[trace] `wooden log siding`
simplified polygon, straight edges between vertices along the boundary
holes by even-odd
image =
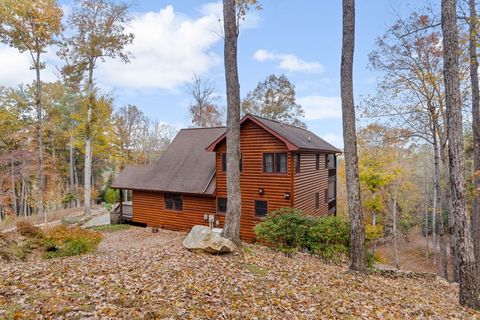
[[[216,210],[216,201],[215,197],[200,196],[183,194],[183,211],[165,210],[163,193],[159,192],[141,191],[133,190],[133,217],[132,221],[147,224],[148,226],[159,227],[171,230],[187,232],[195,225],[209,225],[204,219],[204,214],[215,214]]]
[[[325,164],[326,156],[322,153],[319,158],[320,163],[319,170],[316,170],[317,153],[303,153],[302,151],[300,158],[300,173],[295,173],[294,182],[295,189],[294,202],[294,207],[303,211],[307,214],[316,217],[329,214],[328,204],[325,200],[324,194],[328,188],[328,166]],[[317,210],[315,201],[317,191],[320,195],[320,205]]]
[[[293,167],[293,153],[289,152],[284,143],[251,121],[247,121],[243,123],[241,133],[241,149],[243,160],[243,169],[241,174],[242,212],[240,234],[241,240],[253,242],[255,238],[253,228],[262,218],[255,217],[254,208],[254,200],[260,200],[268,201],[268,210],[271,211],[284,207],[292,207],[293,189],[291,174]],[[269,152],[283,152],[287,153],[287,174],[269,174],[263,173],[263,153]],[[221,154],[226,152],[226,146],[224,141],[216,147],[216,167],[217,197],[227,197],[226,188],[226,174],[221,169]],[[292,199],[285,199],[285,192],[290,192]],[[258,193],[259,187],[264,189],[263,196]]]

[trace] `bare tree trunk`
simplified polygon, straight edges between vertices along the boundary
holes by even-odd
[[[428,262],[429,256],[429,228],[428,209],[428,205],[429,201],[428,196],[428,185],[427,168],[425,164],[425,201],[424,205],[425,215],[425,257]]]
[[[240,243],[241,198],[239,165],[240,161],[240,90],[237,65],[237,46],[238,32],[236,6],[236,0],[223,0],[224,27],[225,38],[224,47],[224,58],[226,82],[227,104],[227,130],[226,134],[227,154],[227,210],[222,235],[236,243]]]
[[[480,229],[480,195],[479,197],[480,186],[480,104],[479,81],[478,76],[477,40],[477,30],[478,24],[475,4],[475,0],[469,0],[470,13],[469,24],[469,32],[470,36],[469,43],[470,67],[470,72],[472,103],[472,122],[473,144],[473,171],[474,175],[473,179],[474,185],[472,223],[472,232],[475,256],[477,261],[480,261],[480,239],[479,235]]]
[[[47,221],[46,211],[44,211],[44,187],[43,164],[43,146],[42,113],[41,88],[42,90],[40,75],[40,49],[37,49],[36,59],[34,63],[36,72],[35,99],[36,110],[37,114],[37,132],[38,154],[38,177],[39,197],[40,201],[39,202],[37,211],[39,215],[44,215],[44,221]]]
[[[437,205],[437,199],[438,193],[437,195],[436,180],[435,178],[434,189],[433,200],[432,221],[432,231],[433,257],[433,261],[436,266],[437,262],[437,239],[436,235],[437,223],[436,219]]]
[[[69,192],[70,192],[72,196],[75,192],[74,169],[74,158],[73,141],[73,137],[74,136],[70,135],[69,140]],[[74,206],[74,200],[71,200],[68,207],[73,208]]]
[[[451,184],[449,178],[450,174],[448,154],[448,145],[441,145],[441,155],[443,168],[446,178],[446,184],[443,191],[444,199],[443,207],[448,210],[448,228],[450,248],[450,253],[452,265],[452,279],[454,282],[458,282],[458,258],[456,254],[456,240],[454,232],[453,233],[454,227],[453,210],[451,188]]]
[[[361,204],[359,179],[358,170],[358,164],[355,109],[353,91],[353,72],[355,29],[355,0],[343,0],[343,30],[342,49],[341,72],[341,89],[344,150],[346,169],[347,191],[351,230],[351,259],[350,270],[366,272],[365,259],[365,240],[364,219]]]
[[[11,163],[11,190],[12,198],[11,200],[12,204],[12,208],[15,213],[15,215],[18,215],[17,202],[16,194],[15,189],[15,166],[13,157],[12,156]]]
[[[22,214],[23,214],[24,217],[26,217],[26,184],[25,177],[23,173],[23,170],[21,170],[21,178],[22,176],[21,187],[20,204],[19,215]],[[24,168],[25,164],[25,162],[23,162],[22,165],[22,169]]]
[[[94,102],[93,81],[93,63],[91,63],[89,67],[88,86],[88,105],[86,122],[85,131],[85,157],[84,180],[84,212],[87,216],[91,214],[91,197],[92,187],[91,183],[92,169],[92,148],[91,125],[92,111]]]
[[[398,184],[396,183],[394,187],[393,200],[393,209],[392,207],[393,215],[393,243],[392,241],[393,247],[393,253],[395,264],[396,269],[400,269],[400,264],[398,254],[397,232],[397,198]]]
[[[447,261],[447,255],[446,251],[444,226],[443,217],[443,212],[441,202],[441,188],[440,183],[441,179],[440,172],[440,158],[437,132],[436,131],[436,125],[434,125],[434,129],[433,133],[434,139],[433,138],[434,146],[434,156],[435,178],[435,184],[436,204],[437,204],[434,208],[434,212],[437,212],[437,206],[440,210],[438,217],[438,221],[436,225],[434,225],[434,231],[438,225],[438,239],[440,251],[439,250],[440,266],[440,276],[448,280]]]
[[[449,145],[449,165],[450,171],[449,178],[452,190],[452,201],[454,224],[454,232],[456,240],[456,253],[458,258],[459,276],[459,303],[480,310],[480,292],[478,275],[474,252],[470,221],[468,215],[466,205],[465,160],[460,93],[459,62],[459,55],[458,34],[456,18],[456,0],[441,0],[441,11],[442,31],[444,43],[443,49],[444,55],[444,74],[447,120],[447,129]]]

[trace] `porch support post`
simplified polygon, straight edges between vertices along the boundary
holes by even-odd
[[[124,216],[123,215],[123,190],[121,189],[119,189],[120,201],[120,217]]]

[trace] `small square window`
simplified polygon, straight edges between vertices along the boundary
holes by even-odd
[[[268,201],[256,200],[254,201],[255,209],[255,216],[258,217],[264,217],[267,215],[268,211]]]
[[[183,198],[181,194],[173,194],[165,193],[164,196],[164,203],[165,209],[180,211],[184,210],[183,209]]]
[[[227,198],[217,198],[217,211],[220,213],[225,213],[227,210]]]

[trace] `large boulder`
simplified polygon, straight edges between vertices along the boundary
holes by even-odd
[[[188,235],[183,242],[183,244],[188,250],[195,251],[202,251],[215,254],[230,253],[235,251],[236,247],[234,243],[228,239],[221,237],[219,233],[214,231],[206,226],[202,226],[198,225],[193,227]]]

